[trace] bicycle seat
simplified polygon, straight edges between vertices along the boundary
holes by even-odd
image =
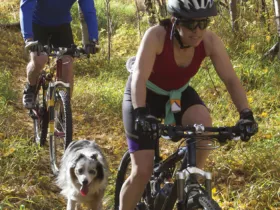
[[[126,64],[127,71],[131,73],[133,72],[135,60],[136,60],[136,56],[132,56],[134,57],[130,57],[127,61]]]

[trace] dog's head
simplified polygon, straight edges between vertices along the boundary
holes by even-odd
[[[95,181],[102,180],[104,177],[103,167],[100,161],[98,161],[98,154],[93,153],[89,156],[87,156],[83,154],[79,154],[75,159],[71,167],[71,177],[73,181],[81,186],[80,191],[83,196],[87,195],[87,194],[89,190],[89,186]]]

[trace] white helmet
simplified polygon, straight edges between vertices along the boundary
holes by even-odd
[[[216,7],[214,3],[214,0],[168,0],[167,9],[169,13],[175,17],[182,19],[186,19],[199,18],[205,17],[216,16],[217,12]]]

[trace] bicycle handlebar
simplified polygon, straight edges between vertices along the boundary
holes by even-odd
[[[79,48],[75,45],[71,45],[71,48],[60,47],[58,48],[54,48],[50,46],[47,45],[43,47],[43,52],[45,52],[49,55],[47,56],[57,57],[62,56],[66,54],[68,54],[74,57],[80,57],[84,55],[87,55],[85,56],[89,57],[89,53],[86,52],[85,49],[79,47]]]
[[[159,129],[161,134],[163,138],[167,139],[171,139],[173,141],[178,141],[178,138],[214,138],[218,140],[220,142],[224,142],[227,140],[231,140],[239,137],[241,132],[241,131],[237,126],[225,127],[206,127],[200,124],[196,124],[192,126],[175,126],[169,125],[159,124]]]

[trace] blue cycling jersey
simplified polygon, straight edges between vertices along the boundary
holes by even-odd
[[[72,6],[77,0],[21,0],[20,9],[20,17],[21,29],[24,39],[31,38],[33,37],[32,27],[32,23],[38,24],[42,26],[58,26],[62,24],[69,23],[72,21],[70,11]],[[89,38],[98,40],[98,28],[97,21],[96,12],[93,0],[78,0],[78,2],[84,15],[84,17],[88,27]]]

